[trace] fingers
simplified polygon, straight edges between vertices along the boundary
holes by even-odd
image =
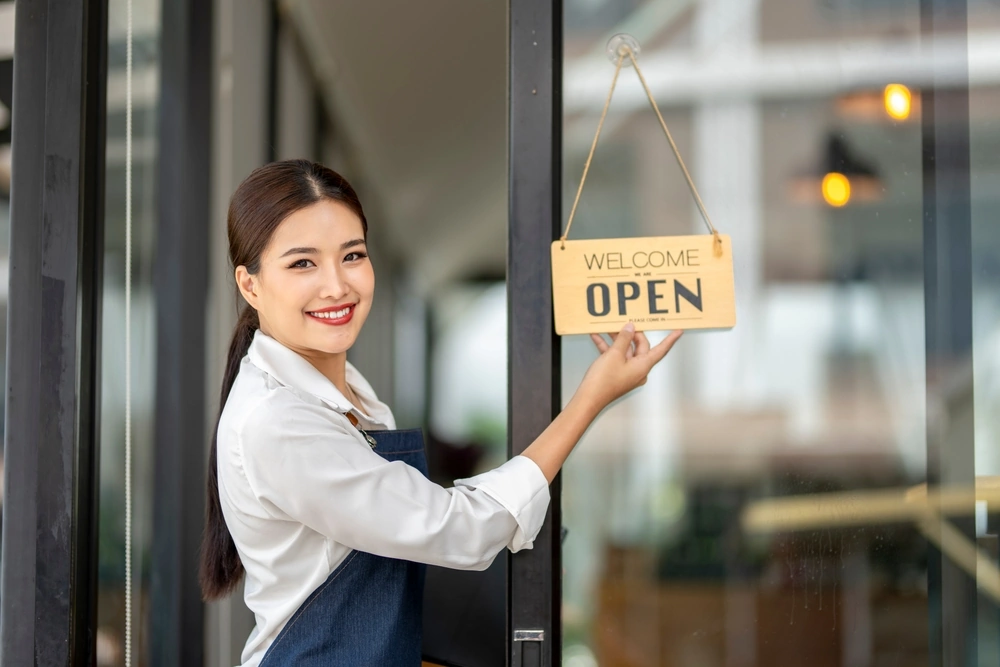
[[[633,342],[629,344],[625,352],[626,359],[630,359],[635,355],[634,346],[634,339]],[[611,339],[612,345],[618,338],[618,333],[611,332],[606,335]],[[602,352],[602,354],[604,350],[610,349],[610,346],[606,346]],[[603,341],[603,336],[600,336],[602,339]],[[591,334],[592,336],[595,334]]]
[[[590,334],[591,338],[598,350],[601,354],[605,353],[610,347],[601,335],[597,334]]]
[[[684,330],[675,330],[662,341],[650,350],[649,358],[651,363],[650,366],[654,365],[660,361],[670,350],[681,336]]]
[[[631,357],[631,350],[633,337],[635,329],[633,323],[627,322],[619,334],[615,338],[612,347],[618,351],[627,358]]]
[[[601,355],[610,349],[615,348],[624,355],[626,359],[649,355],[648,359],[650,367],[656,364],[666,355],[683,332],[679,330],[672,332],[668,337],[652,348],[646,335],[642,332],[636,332],[633,323],[629,322],[617,333],[609,333],[608,336],[613,340],[610,346],[603,336],[599,334],[590,334],[591,339]]]
[[[636,333],[635,338],[635,352],[636,356],[645,355],[650,349],[650,344],[648,339],[642,331]]]

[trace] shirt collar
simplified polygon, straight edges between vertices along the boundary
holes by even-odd
[[[253,364],[283,385],[303,391],[318,397],[337,411],[344,414],[350,412],[375,424],[385,426],[385,422],[363,412],[343,395],[332,382],[303,357],[258,329],[248,350],[248,357]],[[345,379],[352,389],[368,406],[372,407],[380,405],[372,387],[350,362],[346,362]]]

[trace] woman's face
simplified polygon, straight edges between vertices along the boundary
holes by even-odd
[[[293,213],[279,224],[261,258],[259,273],[251,276],[244,266],[236,267],[236,281],[244,297],[258,312],[261,330],[289,348],[308,358],[344,354],[355,341],[370,311],[374,290],[374,272],[368,256],[361,220],[349,207],[336,201],[324,200]]]

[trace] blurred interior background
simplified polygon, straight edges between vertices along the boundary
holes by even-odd
[[[1000,476],[1000,55],[1000,2],[968,0],[968,22],[927,41],[917,0],[564,0],[563,195],[568,212],[613,71],[603,49],[611,34],[629,32],[641,42],[640,63],[719,231],[733,235],[739,325],[730,332],[688,334],[642,390],[613,406],[588,433],[563,473],[564,571],[564,664],[573,667],[913,666],[930,664],[927,542],[914,522],[886,520],[832,526],[821,517],[794,529],[751,530],[740,518],[756,501],[809,494],[910,488],[928,481],[928,421],[935,411],[974,410],[975,475]],[[351,359],[394,408],[400,427],[424,426],[436,479],[447,481],[494,465],[505,457],[507,402],[506,295],[508,26],[505,2],[344,2],[333,0],[215,0],[213,82],[212,211],[206,388],[214,402],[237,305],[224,241],[227,198],[251,169],[270,160],[302,156],[323,162],[349,177],[367,209],[379,288],[375,308]],[[926,369],[922,88],[967,87],[973,250],[973,291],[972,351],[931,387]],[[123,560],[124,336],[124,0],[110,0],[100,532],[99,665],[123,665]],[[133,332],[139,664],[149,663],[153,450],[156,224],[161,0],[135,0],[135,240]],[[678,167],[632,71],[623,71],[574,225],[575,238],[702,233],[702,228]],[[0,318],[5,326],[9,212],[11,71],[14,2],[0,2]],[[235,665],[253,620],[238,597],[209,609],[206,628],[207,665]],[[977,665],[1000,663],[998,600],[984,596],[977,620]],[[562,341],[563,397],[568,399],[595,353],[585,336]],[[997,563],[997,528],[984,505],[977,520],[977,545]]]

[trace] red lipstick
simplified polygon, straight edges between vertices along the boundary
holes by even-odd
[[[345,304],[347,305],[333,306],[311,311],[306,313],[310,318],[319,323],[332,326],[342,326],[350,322],[357,304]]]

